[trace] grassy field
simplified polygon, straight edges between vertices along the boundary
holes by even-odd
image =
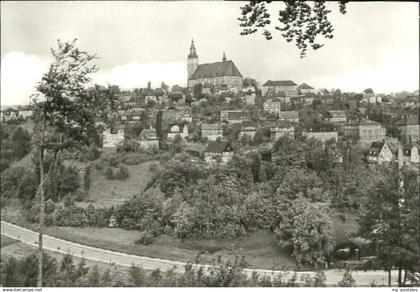
[[[1,238],[2,242],[1,255],[1,261],[5,262],[7,260],[12,257],[17,259],[21,259],[37,252],[37,248],[15,240],[9,238],[2,235]],[[102,273],[109,269],[113,275],[118,274],[119,279],[127,280],[129,276],[127,267],[124,267],[113,264],[109,264],[90,260],[86,260],[86,266],[91,267],[98,266],[100,273]],[[54,258],[60,263],[64,255],[60,253],[49,251],[45,251],[48,255]],[[76,265],[80,262],[81,258],[74,257],[72,262]],[[13,243],[3,247],[3,242],[4,240],[9,242],[13,241]]]
[[[334,232],[334,236],[336,243],[341,243],[346,241],[350,238],[354,236],[354,235],[357,231],[359,227],[359,225],[357,221],[357,216],[353,215],[354,214],[336,212],[330,215],[333,222]],[[344,216],[345,220],[342,219]]]
[[[166,235],[161,235],[156,238],[155,242],[147,246],[133,244],[139,238],[139,231],[114,228],[100,228],[88,227],[84,228],[66,227],[53,227],[48,227],[46,233],[53,236],[76,242],[101,248],[133,254],[166,259],[186,261],[191,261],[195,260],[198,254],[202,254],[200,257],[200,263],[209,262],[219,256],[228,256],[232,255],[232,251],[239,255],[245,255],[250,267],[271,269],[272,268],[296,268],[293,259],[284,251],[277,247],[274,236],[269,230],[259,230],[245,237],[233,240],[182,240]]]
[[[3,235],[1,235],[1,243],[0,241],[1,248],[3,248],[13,244],[17,243],[18,241]]]
[[[103,173],[103,171],[92,168],[91,178],[92,184],[86,202],[77,203],[82,206],[92,203],[96,207],[109,207],[121,204],[135,195],[143,191],[150,179],[152,174],[149,170],[150,165],[158,161],[149,161],[136,165],[125,166],[128,168],[130,176],[125,181],[115,180],[107,180]]]
[[[70,227],[55,227],[47,227],[47,233],[53,236],[80,243],[106,249],[139,255],[166,259],[186,261],[191,261],[196,259],[198,254],[200,254],[199,261],[203,263],[212,261],[219,256],[228,257],[232,255],[232,251],[239,255],[245,255],[250,267],[257,268],[296,269],[295,261],[290,257],[286,251],[277,246],[275,235],[270,230],[258,230],[245,237],[231,240],[210,239],[202,240],[192,240],[194,239],[182,240],[166,235],[161,235],[157,237],[153,243],[147,246],[141,245],[136,245],[135,242],[139,237],[139,231],[116,228],[102,228],[88,227],[84,228]],[[358,226],[356,216],[351,214],[333,213],[332,217],[334,228],[333,234],[337,243],[341,243],[351,237],[357,230]],[[341,218],[343,214],[345,218],[345,221]]]

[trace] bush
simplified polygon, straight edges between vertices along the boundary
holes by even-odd
[[[91,167],[89,164],[85,169],[83,180],[83,187],[86,192],[88,192],[90,188],[91,182],[90,174],[91,172]]]
[[[65,208],[69,207],[74,206],[74,201],[75,201],[73,197],[71,196],[66,196],[64,199],[64,207],[67,207]]]
[[[76,227],[83,226],[87,226],[89,222],[88,221],[88,217],[84,209],[80,207],[72,206],[71,206],[63,208],[61,206],[57,211],[55,217],[55,222],[57,226],[72,226]]]
[[[74,191],[73,198],[74,196],[74,201],[80,202],[84,200],[87,195],[88,194],[84,191],[80,189],[78,189],[75,193]]]
[[[127,168],[123,166],[120,166],[118,171],[114,176],[113,178],[115,179],[122,180],[126,180],[129,176],[129,172]]]
[[[94,163],[96,164],[94,165],[96,170],[101,170],[105,167],[104,166],[102,162],[96,162],[98,163]]]
[[[108,167],[105,172],[104,174],[107,179],[110,180],[114,179],[114,175],[113,170],[111,167]]]
[[[141,232],[140,236],[135,242],[135,244],[142,245],[148,245],[152,243],[153,243],[154,239],[154,235],[152,231],[145,231]]]

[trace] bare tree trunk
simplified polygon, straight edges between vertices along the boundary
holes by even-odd
[[[391,268],[389,268],[388,271],[388,286],[391,287]]]
[[[38,271],[37,286],[42,288],[43,282],[43,236],[44,214],[44,172],[44,145],[45,141],[46,121],[46,113],[44,107],[43,112],[43,116],[41,133],[40,150],[39,156],[40,174],[40,183],[38,188],[40,199],[40,207],[39,224],[38,255]]]
[[[398,275],[398,286],[401,287],[402,285],[402,268],[403,267],[399,266]]]
[[[40,183],[39,187],[40,203],[39,227],[39,238],[38,242],[39,246],[38,263],[38,274],[37,285],[38,287],[42,287],[43,281],[43,275],[42,271],[43,265],[43,234],[44,212],[44,167],[43,162],[44,150],[42,145],[41,147],[39,159],[40,167]]]

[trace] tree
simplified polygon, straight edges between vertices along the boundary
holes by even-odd
[[[255,88],[257,88],[257,81],[255,79],[246,77],[246,78],[243,79],[243,86],[246,87],[251,87],[251,86]]]
[[[161,87],[159,87],[163,90],[168,91],[169,90],[169,86],[166,84],[164,84],[166,83],[162,81],[161,83]]]
[[[317,41],[317,36],[322,36],[329,39],[333,38],[333,27],[327,16],[331,11],[326,6],[326,0],[314,1],[312,5],[309,1],[300,0],[298,1],[284,1],[285,7],[279,11],[279,22],[281,26],[274,27],[280,31],[282,36],[288,42],[295,41],[296,45],[300,52],[301,57],[305,57],[309,45],[315,51],[324,45]],[[263,0],[261,1],[251,1],[241,8],[241,18],[238,18],[240,25],[243,29],[240,35],[247,35],[255,33],[260,29],[263,29],[263,34],[267,40],[272,39],[272,34],[267,27],[271,22],[271,16],[267,6],[272,0]],[[346,14],[346,1],[339,1],[340,13]]]
[[[295,200],[289,201],[285,200],[278,212],[281,218],[278,226],[275,231],[278,238],[280,246],[289,247],[298,265],[305,264],[310,264],[316,267],[325,263],[329,254],[332,250],[333,246],[332,229],[332,224],[328,214],[328,206],[324,203],[315,203],[300,195]]]
[[[14,146],[14,154],[17,159],[22,159],[25,155],[29,153],[31,147],[30,144],[31,138],[29,132],[20,127],[19,126],[15,132],[14,130],[14,132],[11,139]]]
[[[200,99],[204,97],[202,95],[203,87],[201,83],[197,83],[199,84],[194,85],[193,92],[193,97],[197,99]]]
[[[89,74],[96,72],[97,68],[92,63],[96,56],[91,54],[76,47],[76,40],[64,43],[58,40],[56,49],[51,49],[54,60],[50,66],[48,72],[44,74],[41,81],[37,86],[37,94],[33,95],[34,113],[36,125],[34,138],[38,157],[39,173],[39,184],[37,192],[39,196],[40,205],[39,236],[39,269],[37,286],[43,286],[42,276],[42,259],[44,208],[44,199],[45,185],[51,174],[59,156],[64,149],[76,149],[84,145],[88,146],[98,141],[100,126],[98,122],[103,113],[99,110],[95,101],[96,95],[95,91],[90,91],[85,88],[90,81]],[[48,156],[53,158],[48,170],[44,169],[45,160]],[[109,100],[100,100],[105,104]],[[104,105],[105,109],[111,108]]]
[[[161,141],[163,140],[163,114],[162,110],[159,110],[156,115],[156,134],[160,142]]]
[[[384,177],[376,183],[371,189],[365,204],[363,206],[363,213],[360,220],[360,234],[371,240],[375,250],[378,264],[388,272],[389,278],[388,284],[391,285],[391,270],[394,266],[398,268],[398,285],[401,286],[405,284],[408,272],[414,272],[415,266],[420,262],[420,230],[419,226],[420,210],[419,184],[418,171],[412,171],[404,169],[399,169],[395,166],[383,169]],[[405,275],[403,280],[402,274],[402,270],[405,270]]]

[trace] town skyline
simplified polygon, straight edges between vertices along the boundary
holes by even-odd
[[[98,55],[97,65],[101,70],[93,76],[93,83],[119,85],[123,90],[145,87],[150,80],[153,87],[159,87],[162,81],[170,85],[187,86],[187,57],[191,38],[195,41],[200,64],[221,61],[224,51],[228,60],[233,60],[244,77],[254,78],[262,84],[268,80],[292,80],[299,84],[305,82],[317,88],[339,88],[344,91],[360,92],[369,87],[380,93],[391,93],[405,90],[409,91],[418,90],[418,36],[417,15],[412,3],[349,3],[347,15],[338,15],[335,3],[330,4],[333,14],[331,18],[336,29],[334,39],[325,41],[325,46],[317,51],[311,51],[302,60],[297,49],[283,39],[278,31],[274,32],[274,39],[268,42],[260,35],[240,36],[239,22],[235,19],[240,15],[239,7],[245,3],[223,3],[219,2],[199,3],[148,3],[147,7],[134,3],[98,5],[89,2],[73,3],[35,4],[36,3],[2,3],[2,101],[3,105],[25,104],[29,102],[29,96],[51,61],[48,56],[49,48],[54,46],[57,38],[64,40],[78,39],[82,48]],[[115,27],[110,26],[106,19],[115,15],[124,16]],[[159,8],[164,17],[155,20],[146,13]],[[388,22],[371,19],[372,10]],[[36,15],[42,14],[47,17],[27,17],[29,9]],[[193,13],[189,13],[187,18],[183,17],[187,4]],[[153,20],[147,32],[139,29]],[[273,17],[279,6],[275,4],[272,9]],[[212,24],[208,26],[197,25],[202,22]],[[68,22],[76,20],[76,24],[69,26]],[[123,33],[116,34],[116,29],[121,29]],[[76,17],[83,12],[84,18]],[[94,13],[91,8],[97,8]]]

